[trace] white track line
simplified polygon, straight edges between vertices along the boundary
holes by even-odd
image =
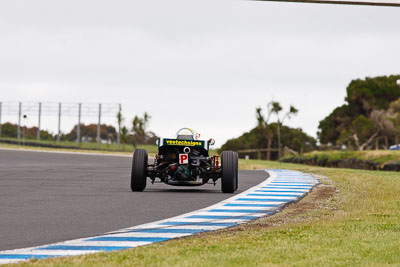
[[[271,215],[279,211],[287,204],[298,200],[305,196],[319,181],[313,176],[296,171],[280,170],[265,170],[271,175],[267,180],[237,195],[206,208],[174,217],[142,225],[127,228],[107,233],[103,235],[66,241],[35,247],[19,249],[0,251],[0,264],[17,262],[34,258],[38,259],[59,256],[69,256],[100,252],[120,250],[165,241],[172,239],[193,235],[198,233],[217,230],[235,226],[262,217]]]

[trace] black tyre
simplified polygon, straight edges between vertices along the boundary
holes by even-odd
[[[137,149],[134,151],[132,163],[131,180],[131,190],[134,191],[142,191],[144,190],[146,186],[147,172],[148,158],[148,154],[146,150],[142,149]]]
[[[235,160],[236,163],[235,166],[236,169],[235,170],[236,177],[235,178],[235,192],[238,188],[238,153],[236,152],[234,152]]]
[[[223,151],[221,154],[221,189],[223,193],[232,193],[236,190],[236,186],[238,174],[237,164],[237,158],[234,151]]]

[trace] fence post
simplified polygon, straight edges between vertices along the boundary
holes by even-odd
[[[116,118],[118,119],[118,128],[117,139],[118,149],[120,146],[120,138],[121,128],[121,124],[119,118],[120,117]],[[118,115],[119,116],[121,116],[121,118],[122,118],[121,109],[122,111],[121,104],[119,104],[119,108]]]
[[[22,103],[20,101],[19,104],[18,122],[17,135],[18,142],[20,142],[21,134],[21,116],[22,110],[21,112],[22,107]]]
[[[61,120],[61,110],[62,106],[61,105],[61,101],[59,104],[58,119],[58,129],[57,142],[60,142],[60,138],[61,132],[60,128]]]
[[[81,137],[80,139],[81,132],[80,134],[81,130],[80,132],[81,128],[80,130],[81,124],[80,126],[81,122],[81,103],[78,103],[78,118],[77,133],[77,143],[80,144],[81,142]]]
[[[38,123],[37,136],[37,140],[40,140],[40,136],[41,120],[41,102],[39,102],[39,106],[38,117]]]
[[[101,144],[100,143],[100,132],[101,116],[101,102],[99,105],[98,118],[97,133],[97,145]]]
[[[1,122],[2,108],[2,102],[0,102],[0,138],[1,136],[1,126],[2,126]]]

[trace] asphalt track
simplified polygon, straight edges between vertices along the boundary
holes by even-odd
[[[151,222],[175,216],[209,206],[234,195],[221,193],[220,184],[197,187],[174,187],[163,184],[148,184],[145,192],[130,192],[130,179],[131,157],[125,157],[72,154],[9,150],[0,150],[0,250],[6,250],[47,244],[72,239],[96,235],[119,229]],[[239,188],[236,195],[265,180],[268,175],[263,171],[239,171]]]

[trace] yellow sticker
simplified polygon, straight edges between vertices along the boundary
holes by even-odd
[[[166,140],[166,144],[169,145],[187,146],[203,146],[203,143],[198,141],[179,140]]]

